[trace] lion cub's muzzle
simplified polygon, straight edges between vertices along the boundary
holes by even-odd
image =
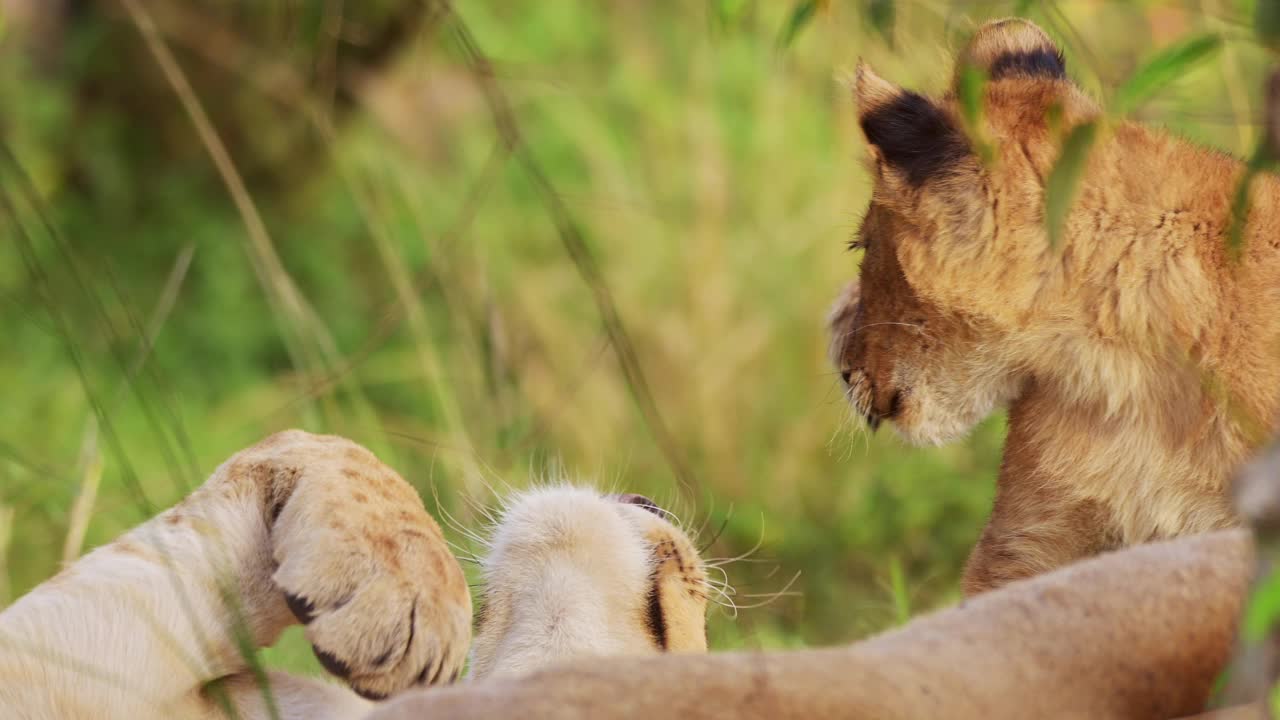
[[[848,398],[857,413],[862,416],[874,432],[884,420],[894,420],[902,412],[904,392],[893,383],[891,368],[887,367],[874,371],[867,370],[879,358],[882,362],[889,353],[873,351],[873,347],[879,347],[880,342],[872,342],[865,330],[869,327],[882,326],[886,323],[865,323],[865,309],[859,299],[859,283],[855,281],[848,285],[837,299],[828,317],[828,329],[830,333],[829,357],[832,363],[839,372]],[[896,327],[899,323],[888,323]]]
[[[903,391],[896,388],[880,389],[868,373],[861,370],[842,369],[841,376],[846,388],[846,394],[857,413],[862,416],[872,431],[877,430],[883,421],[894,420],[902,411]]]

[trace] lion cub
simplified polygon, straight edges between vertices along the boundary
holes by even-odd
[[[957,60],[986,74],[980,126],[966,132],[954,90],[937,100],[897,87],[863,65],[857,69],[854,93],[875,183],[870,204],[854,245],[865,249],[859,281],[848,289],[831,316],[832,350],[854,406],[874,426],[888,420],[910,443],[939,444],[957,439],[997,408],[1009,408],[1009,427],[992,515],[966,567],[964,589],[973,594],[1112,548],[1234,525],[1236,520],[1227,499],[1228,478],[1247,455],[1276,428],[1280,376],[1280,187],[1270,175],[1257,178],[1238,259],[1228,251],[1232,201],[1244,164],[1161,131],[1130,123],[1115,125],[1093,149],[1058,247],[1051,246],[1045,227],[1045,186],[1068,130],[1102,115],[1099,106],[1067,78],[1061,51],[1042,30],[1025,20],[1002,20],[983,26]],[[974,132],[993,150],[987,163],[974,151]]]
[[[78,561],[0,613],[0,716],[35,720],[239,717],[244,720],[360,719],[380,700],[411,687],[453,682],[462,670],[470,639],[471,601],[464,574],[414,489],[367,450],[343,438],[289,430],[232,456],[189,498]],[[705,650],[707,576],[690,539],[651,502],[635,495],[614,496],[568,486],[537,489],[507,497],[481,562],[485,599],[471,659],[472,676],[520,673],[572,658]],[[274,672],[262,674],[245,659],[249,651],[272,644],[287,626],[301,622],[321,664],[352,688]]]

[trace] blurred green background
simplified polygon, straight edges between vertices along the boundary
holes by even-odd
[[[775,647],[848,642],[957,597],[956,580],[990,506],[1004,419],[990,419],[967,442],[940,449],[908,449],[887,430],[871,436],[851,418],[825,354],[824,313],[860,260],[845,249],[869,190],[845,79],[860,56],[896,82],[935,93],[946,90],[952,53],[980,20],[1023,12],[1064,44],[1072,76],[1103,99],[1154,51],[1196,33],[1221,33],[1225,49],[1138,109],[1137,116],[1243,156],[1257,141],[1265,56],[1251,36],[1252,5],[1231,0],[1172,2],[946,2],[942,0],[715,1],[458,0],[451,15],[422,0],[133,0],[0,0],[0,186],[4,191],[0,284],[0,607],[75,557],[178,499],[234,451],[287,426],[343,434],[368,446],[467,527],[482,525],[473,503],[493,505],[491,490],[563,476],[648,494],[680,515],[714,557],[751,556],[726,568],[744,611],[716,608],[709,623],[712,647]],[[320,672],[297,632],[267,655],[273,664]]]

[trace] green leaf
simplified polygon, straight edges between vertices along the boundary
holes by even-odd
[[[994,152],[983,131],[983,100],[988,79],[987,74],[980,68],[967,64],[960,71],[957,84],[957,94],[960,105],[963,124],[971,143],[985,165],[993,159]]]
[[[1194,66],[1211,56],[1222,47],[1222,38],[1212,33],[1195,36],[1164,49],[1144,65],[1124,84],[1117,91],[1112,108],[1117,115],[1124,116],[1158,92],[1167,84],[1177,79]]]
[[[1244,232],[1250,210],[1250,187],[1255,177],[1261,172],[1269,168],[1273,163],[1265,137],[1260,139],[1235,190],[1231,207],[1230,225],[1227,240],[1227,249],[1230,257],[1238,259],[1243,248]]]
[[[1024,16],[1028,14],[1035,1],[1036,0],[1020,0],[1015,4],[1014,14],[1018,16]]]
[[[1244,236],[1244,230],[1250,209],[1249,189],[1258,171],[1254,168],[1249,166],[1237,185],[1231,207],[1231,221],[1228,234],[1227,243],[1228,256],[1238,259],[1243,248]]]
[[[1096,140],[1099,128],[1095,121],[1073,127],[1064,141],[1061,153],[1046,182],[1045,219],[1050,244],[1054,247],[1060,246],[1067,216],[1078,192],[1089,154]]]
[[[986,73],[980,68],[970,65],[965,65],[961,70],[958,80],[958,98],[960,102],[963,117],[966,123],[975,124],[981,120],[982,110],[982,100],[987,78]]]
[[[1265,639],[1280,616],[1280,573],[1273,572],[1257,584],[1246,608],[1242,624],[1242,633],[1245,639],[1251,642],[1259,642]]]
[[[1214,707],[1218,706],[1223,693],[1227,688],[1231,680],[1232,666],[1229,664],[1222,669],[1216,677],[1210,690],[1209,699],[1209,706]]]
[[[789,47],[795,38],[812,20],[815,15],[819,5],[819,0],[800,0],[793,8],[788,19],[781,32],[778,39],[778,46],[782,48]]]
[[[894,28],[896,13],[895,0],[869,0],[867,10],[872,26],[885,40],[891,48],[894,43]]]

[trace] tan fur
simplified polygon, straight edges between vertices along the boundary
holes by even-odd
[[[462,668],[469,640],[470,598],[463,573],[413,488],[365,449],[345,439],[290,430],[229,458],[193,495],[108,545],[95,550],[0,613],[0,716],[28,720],[222,718],[224,701],[244,720],[356,719],[375,705],[337,684],[279,673],[269,674],[271,705],[241,649],[268,646],[302,614],[307,636],[326,665],[365,697],[384,697],[417,685],[452,682]],[[656,511],[586,489],[565,486],[514,495],[496,525],[492,550],[484,559],[488,623],[482,621],[471,674],[517,674],[561,660],[613,654],[656,654],[664,650],[705,650],[706,579],[701,561],[685,534]],[[665,623],[660,640],[650,626],[649,595],[656,597]]]
[[[1226,253],[1231,201],[1243,164],[1159,131],[1128,123],[1104,129],[1090,159],[1059,248],[1050,245],[1044,223],[1044,186],[1067,130],[1100,114],[1096,104],[1068,80],[1012,72],[986,84],[980,135],[995,149],[987,166],[973,152],[916,187],[873,146],[874,193],[858,242],[866,248],[859,284],[832,315],[833,353],[838,366],[849,374],[851,401],[875,422],[888,419],[907,441],[937,445],[960,437],[996,408],[1009,407],[1010,426],[993,514],[966,568],[965,588],[972,594],[1110,548],[1235,525],[1227,498],[1226,481],[1248,452],[1276,426],[1280,381],[1280,187],[1271,175],[1258,178],[1239,262]],[[1045,33],[1024,20],[984,25],[960,58],[988,71],[1012,52],[1056,52]],[[859,68],[854,90],[862,119],[886,107],[904,92],[864,66]],[[955,96],[935,101],[953,127],[962,126]]]
[[[470,672],[473,677],[520,674],[558,661],[593,656],[656,654],[661,651],[698,652],[707,650],[705,626],[708,581],[699,555],[686,535],[657,512],[618,502],[591,489],[561,486],[520,493],[507,502],[482,563],[485,584]],[[650,626],[650,598],[659,605],[663,628],[659,629]]]
[[[541,718],[609,720],[665,718],[688,720],[752,719],[947,720],[1166,720],[1202,711],[1217,674],[1228,656],[1253,567],[1251,543],[1245,531],[1233,530],[1142,546],[1109,554],[991,592],[850,647],[773,653],[734,653],[581,663],[514,679],[502,678],[435,691],[407,693],[379,710],[370,720]]]

